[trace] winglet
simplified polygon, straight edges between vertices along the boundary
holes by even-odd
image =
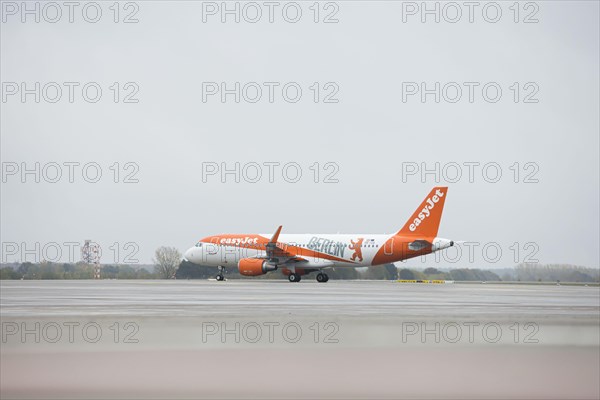
[[[285,257],[289,254],[284,250],[278,247],[277,246],[277,241],[282,228],[280,225],[268,243],[266,244],[265,249],[267,253],[267,257],[271,260],[277,257]]]
[[[282,226],[280,225],[274,234],[269,242],[275,244],[277,241],[282,228]]]

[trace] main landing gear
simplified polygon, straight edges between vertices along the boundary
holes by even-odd
[[[328,281],[329,279],[328,275],[320,272],[316,276],[316,281],[320,283],[324,283]],[[299,282],[301,279],[301,275],[296,273],[292,273],[288,276],[288,280],[291,282]]]
[[[224,266],[218,266],[219,271],[217,275],[216,276],[216,280],[219,281],[223,281],[225,280],[224,275],[226,271]]]

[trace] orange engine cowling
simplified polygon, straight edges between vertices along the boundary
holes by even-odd
[[[238,261],[238,267],[240,274],[247,276],[255,276],[265,274],[270,271],[277,270],[277,266],[270,264],[264,259],[245,258]]]

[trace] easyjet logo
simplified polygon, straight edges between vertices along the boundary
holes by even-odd
[[[429,198],[425,201],[425,205],[413,222],[409,227],[409,231],[415,231],[418,226],[427,218],[431,215],[431,211],[435,206],[439,202],[440,198],[444,196],[444,192],[437,188],[435,195]]]
[[[251,238],[247,236],[243,238],[223,238],[220,240],[220,244],[231,244],[235,245],[250,244],[257,244],[258,242],[258,238]]]

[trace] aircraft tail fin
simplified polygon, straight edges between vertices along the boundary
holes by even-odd
[[[425,199],[408,220],[403,227],[397,234],[400,235],[415,235],[431,237],[436,237],[437,235],[440,222],[448,188],[446,187],[434,187]]]

